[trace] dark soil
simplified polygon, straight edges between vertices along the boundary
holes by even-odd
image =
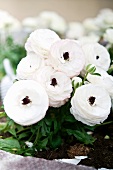
[[[97,168],[101,168],[103,167],[109,169],[113,169],[113,122],[112,124],[104,125],[99,127],[94,131],[93,135],[96,139],[96,140],[92,146],[86,146],[77,142],[71,146],[70,146],[66,144],[60,147],[60,148],[53,151],[49,150],[45,152],[45,151],[38,152],[36,155],[36,157],[42,157],[46,159],[53,159],[70,158],[74,158],[74,156],[83,156],[87,155],[89,157],[86,159],[80,161],[82,162],[78,163],[82,165],[91,166]],[[112,119],[113,121],[113,117],[110,116],[107,121],[111,120]]]

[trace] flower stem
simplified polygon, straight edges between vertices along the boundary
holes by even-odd
[[[39,137],[40,128],[38,128],[37,134],[35,139],[34,144],[35,146],[37,144]]]
[[[87,77],[88,73],[89,72],[87,72],[84,77],[83,82],[82,80],[82,85],[84,85],[84,83]]]

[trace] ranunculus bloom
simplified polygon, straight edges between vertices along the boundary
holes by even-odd
[[[97,32],[99,29],[95,22],[95,18],[88,18],[83,21],[83,25],[85,29],[86,33],[93,32]]]
[[[83,25],[79,22],[70,22],[68,25],[67,32],[66,33],[66,37],[72,39],[77,39],[83,36],[85,33]]]
[[[22,80],[15,82],[8,91],[4,99],[4,107],[6,114],[18,124],[25,126],[27,125],[31,125],[38,122],[39,121],[43,118],[44,118],[45,115],[49,105],[48,96],[44,88],[38,83],[32,80]]]
[[[110,56],[106,48],[101,45],[98,43],[89,43],[91,44],[87,44],[82,46],[85,56],[85,61],[86,61],[85,65],[87,66],[89,64],[93,64],[98,67],[102,68],[103,70],[107,71],[110,65]]]
[[[113,28],[108,28],[110,29],[107,29],[104,35],[104,40],[109,42],[109,43],[113,44]]]
[[[44,67],[44,62],[43,58],[42,58],[38,55],[32,52],[30,52],[27,56],[20,61],[17,67],[17,71],[16,69],[17,74],[17,78],[20,79],[33,79],[34,77],[35,72],[41,68],[43,65]]]
[[[65,35],[64,34],[67,28],[67,25],[65,19],[57,13],[53,11],[42,11],[39,15],[40,23],[38,24],[42,25],[43,28],[48,28],[52,30],[53,30],[61,35]]]
[[[53,107],[59,107],[66,103],[70,97],[71,96],[72,88],[72,84],[70,78],[63,73],[61,72],[56,71],[51,67],[49,66],[45,66],[45,67],[41,69],[39,73],[38,72],[36,80],[40,82],[43,86],[47,92],[49,99],[49,105]]]
[[[105,71],[97,67],[95,73],[99,73],[101,76],[96,75],[88,74],[87,79],[90,83],[97,85],[100,85],[98,86],[102,87],[107,90],[110,96],[113,97],[113,77],[110,75]]]
[[[104,89],[102,87],[90,84],[86,84],[88,85],[84,85],[76,89],[75,93],[71,100],[71,104],[72,106],[70,110],[70,111],[77,120],[82,122],[83,123],[91,126],[102,123],[108,116],[110,112],[111,104],[111,100],[109,95],[107,91]]]
[[[65,39],[66,40],[62,40],[58,41],[51,46],[50,53],[50,62],[52,66],[53,66],[55,70],[63,72],[68,76],[71,77],[79,75],[81,70],[83,69],[85,62],[85,60],[83,52],[81,48],[77,42],[73,40]]]
[[[109,9],[105,9],[101,10],[99,14],[97,16],[95,20],[95,22],[98,28],[103,31],[104,30],[113,26],[113,10]]]
[[[28,52],[32,51],[36,53],[37,54],[39,54],[46,57],[47,59],[48,53],[52,44],[60,39],[58,35],[53,31],[48,29],[38,29],[36,30],[30,34],[29,39],[28,37],[26,44],[25,42],[25,47]]]

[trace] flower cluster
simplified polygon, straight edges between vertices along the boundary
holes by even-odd
[[[12,124],[9,131],[21,144],[24,148],[26,141],[33,143],[33,146],[28,149],[32,149],[34,146],[36,150],[44,149],[48,147],[56,148],[62,143],[64,139],[69,141],[69,135],[73,136],[86,144],[90,144],[95,141],[86,133],[85,129],[90,129],[95,125],[103,123],[108,117],[112,105],[113,93],[112,87],[113,85],[113,77],[107,73],[111,63],[110,55],[106,48],[100,44],[95,42],[88,42],[84,45],[81,41],[72,39],[62,39],[53,31],[49,29],[38,29],[30,34],[25,44],[26,53],[26,57],[22,58],[18,65],[16,70],[17,80],[9,89],[4,99],[4,108],[6,113],[10,120],[14,120],[15,124]],[[24,147],[21,141],[22,139],[24,142]]]
[[[68,39],[60,39],[58,35],[54,32],[48,29],[39,29],[31,33],[25,44],[25,47],[27,52],[27,56],[21,60],[17,67],[17,77],[18,81],[10,88],[4,100],[4,107],[7,115],[17,123],[24,126],[29,125],[36,123],[42,119],[46,114],[47,110],[51,107],[59,108],[71,99],[71,104],[70,113],[78,120],[85,124],[90,125],[94,125],[102,123],[107,118],[110,113],[111,103],[111,99],[113,96],[112,88],[110,88],[113,84],[113,78],[106,72],[110,65],[110,57],[108,52],[105,47],[97,43],[88,43],[82,46],[79,41],[72,40]],[[85,77],[87,70],[88,72],[87,77],[88,83],[85,85],[81,78],[81,82],[77,89],[75,86],[80,81],[76,80],[80,74]],[[92,64],[95,66],[93,72],[91,66],[87,69],[86,68],[87,64]],[[101,76],[94,74],[95,72],[99,73]],[[72,96],[73,88],[75,92]],[[74,87],[72,85],[72,80],[74,83]]]

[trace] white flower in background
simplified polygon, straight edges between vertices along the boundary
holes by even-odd
[[[36,17],[26,17],[28,18],[24,18],[22,22],[22,25],[25,30],[29,32],[33,31],[38,28],[38,24],[37,19]]]
[[[67,102],[71,95],[72,89],[72,84],[70,78],[64,74],[65,73],[55,71],[52,67],[48,66],[44,66],[46,67],[43,67],[37,75],[37,79],[36,80],[42,84],[46,91],[48,95],[49,99],[49,105],[53,107],[59,107],[63,105]]]
[[[107,72],[102,69],[97,67],[95,73],[99,73],[101,76],[96,75],[88,74],[87,79],[90,83],[97,85],[98,85],[103,88],[107,90],[110,96],[113,98],[113,77],[107,73]]]
[[[59,71],[64,72],[67,76],[72,77],[79,75],[81,70],[83,69],[85,62],[85,58],[81,47],[77,42],[73,40],[65,39],[66,40],[62,40],[58,41],[51,46],[50,53],[50,62],[52,66],[53,66],[55,70]]]
[[[73,114],[73,115],[77,120],[82,122],[83,123],[91,126],[102,123],[103,121],[107,119],[107,118],[110,113],[111,104],[111,100],[109,95],[107,91],[104,89],[102,87],[90,84],[86,85],[84,85],[76,89],[76,91],[74,95],[71,100],[71,104],[72,106],[70,110],[71,114]]]
[[[9,31],[7,32],[12,31],[10,32],[15,31],[19,31],[21,29],[21,25],[19,21],[14,17],[7,12],[8,11],[0,10],[0,30],[3,31]]]
[[[86,44],[85,46],[85,43],[82,47],[83,51],[85,55],[85,66],[87,66],[89,64],[93,64],[98,67],[102,68],[103,70],[107,71],[110,65],[110,55],[105,47],[104,47],[98,43],[89,43],[91,44]]]
[[[95,18],[88,18],[84,20],[83,23],[84,28],[86,33],[89,34],[91,32],[96,32],[94,33],[98,32],[99,29],[95,22]]]
[[[21,80],[16,82],[10,87],[4,99],[4,107],[6,114],[18,124],[25,126],[34,124],[35,123],[36,123],[45,117],[46,113],[47,110],[49,105],[48,96],[44,88],[38,83],[32,80]]]
[[[44,11],[40,13],[38,17],[39,17],[40,21],[40,26],[41,24],[44,28],[44,24],[46,29],[47,28],[51,29],[61,35],[64,35],[67,28],[67,24],[64,18],[57,13],[53,11]]]
[[[104,8],[100,10],[99,13],[103,15],[108,14],[108,13],[111,14],[113,13],[113,10],[109,8]]]
[[[46,57],[44,58],[47,58],[50,48],[52,44],[60,39],[58,35],[53,31],[48,29],[38,29],[36,30],[30,34],[29,38],[28,38],[26,43],[25,44],[25,48],[27,51],[28,52],[32,51],[36,53],[36,54],[40,54],[41,55]]]
[[[105,33],[103,37],[104,37],[104,40],[109,42],[109,43],[113,44],[113,28],[108,28]]]
[[[18,65],[17,68],[16,73],[17,71],[17,78],[20,79],[34,79],[34,76],[37,70],[38,70],[42,67],[44,66],[44,62],[43,58],[42,58],[38,55],[32,52],[28,53],[26,57],[21,59],[21,60]]]
[[[83,45],[85,45],[87,43],[97,43],[100,39],[101,38],[97,35],[95,34],[90,34],[86,36],[83,36],[78,39],[80,44]]]
[[[95,22],[99,29],[101,29],[101,31],[103,31],[108,28],[111,27],[113,27],[113,10],[112,10],[105,9],[101,10],[99,14],[97,16],[95,20]]]
[[[83,36],[85,35],[83,34],[85,34],[83,25],[79,22],[70,22],[68,25],[68,27],[66,33],[66,38],[74,39],[78,39]]]

